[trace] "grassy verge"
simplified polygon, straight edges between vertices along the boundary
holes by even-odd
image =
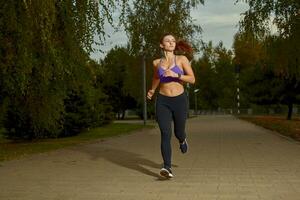
[[[131,133],[136,130],[152,128],[154,127],[150,125],[145,126],[140,124],[135,124],[113,123],[108,125],[83,132],[78,135],[73,137],[53,139],[49,139],[30,141],[13,141],[5,139],[1,133],[5,130],[0,130],[0,162],[3,161],[21,158],[26,155],[45,152],[61,148],[86,142],[90,142],[98,139],[127,134]]]
[[[298,117],[293,118],[295,119],[290,120],[286,120],[286,117],[282,116],[239,116],[239,118],[250,122],[263,127],[267,129],[275,131],[281,134],[292,138],[296,140],[300,141],[300,118]]]

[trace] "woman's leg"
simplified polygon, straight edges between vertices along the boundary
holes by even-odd
[[[161,153],[163,158],[164,164],[164,168],[168,168],[167,169],[171,168],[171,157],[172,153],[171,146],[171,140],[172,130],[171,125],[172,117],[172,113],[166,103],[167,99],[162,96],[158,96],[156,104],[156,116],[157,120],[161,133]]]
[[[172,108],[173,112],[174,130],[176,138],[178,139],[180,143],[184,142],[186,138],[185,126],[186,124],[187,114],[188,110],[187,105],[187,97],[185,93],[181,95],[175,98],[177,99],[174,101],[173,102]]]

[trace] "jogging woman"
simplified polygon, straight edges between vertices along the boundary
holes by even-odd
[[[184,90],[183,83],[188,83],[195,84],[195,79],[194,74],[189,61],[185,55],[177,55],[177,51],[182,52],[192,53],[192,49],[190,45],[182,41],[177,43],[175,36],[169,33],[163,35],[160,41],[160,47],[163,53],[162,57],[154,60],[153,63],[154,71],[153,75],[152,86],[147,95],[148,100],[152,98],[157,88],[159,88],[156,100],[156,117],[161,133],[161,152],[163,160],[163,166],[160,171],[160,175],[167,178],[172,178],[173,174],[171,168],[171,157],[172,153],[171,144],[172,126],[171,128],[172,120],[174,123],[174,133],[179,142],[179,146],[182,153],[187,153],[188,147],[185,130],[188,108],[187,96]]]

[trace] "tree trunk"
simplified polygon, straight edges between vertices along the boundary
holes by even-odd
[[[289,103],[288,106],[288,113],[287,120],[291,120],[293,111],[293,103]]]

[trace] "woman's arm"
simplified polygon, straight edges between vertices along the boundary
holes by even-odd
[[[183,71],[184,69],[185,74],[180,76],[179,79],[185,82],[193,84],[195,83],[195,77],[191,66],[189,60],[185,57],[187,56],[181,56],[180,58],[182,65]]]
[[[147,96],[148,99],[151,99],[154,94],[156,89],[158,86],[160,82],[160,80],[158,76],[157,67],[157,60],[154,60],[153,63],[153,70],[154,68],[153,72],[152,85],[150,90],[148,91]]]

